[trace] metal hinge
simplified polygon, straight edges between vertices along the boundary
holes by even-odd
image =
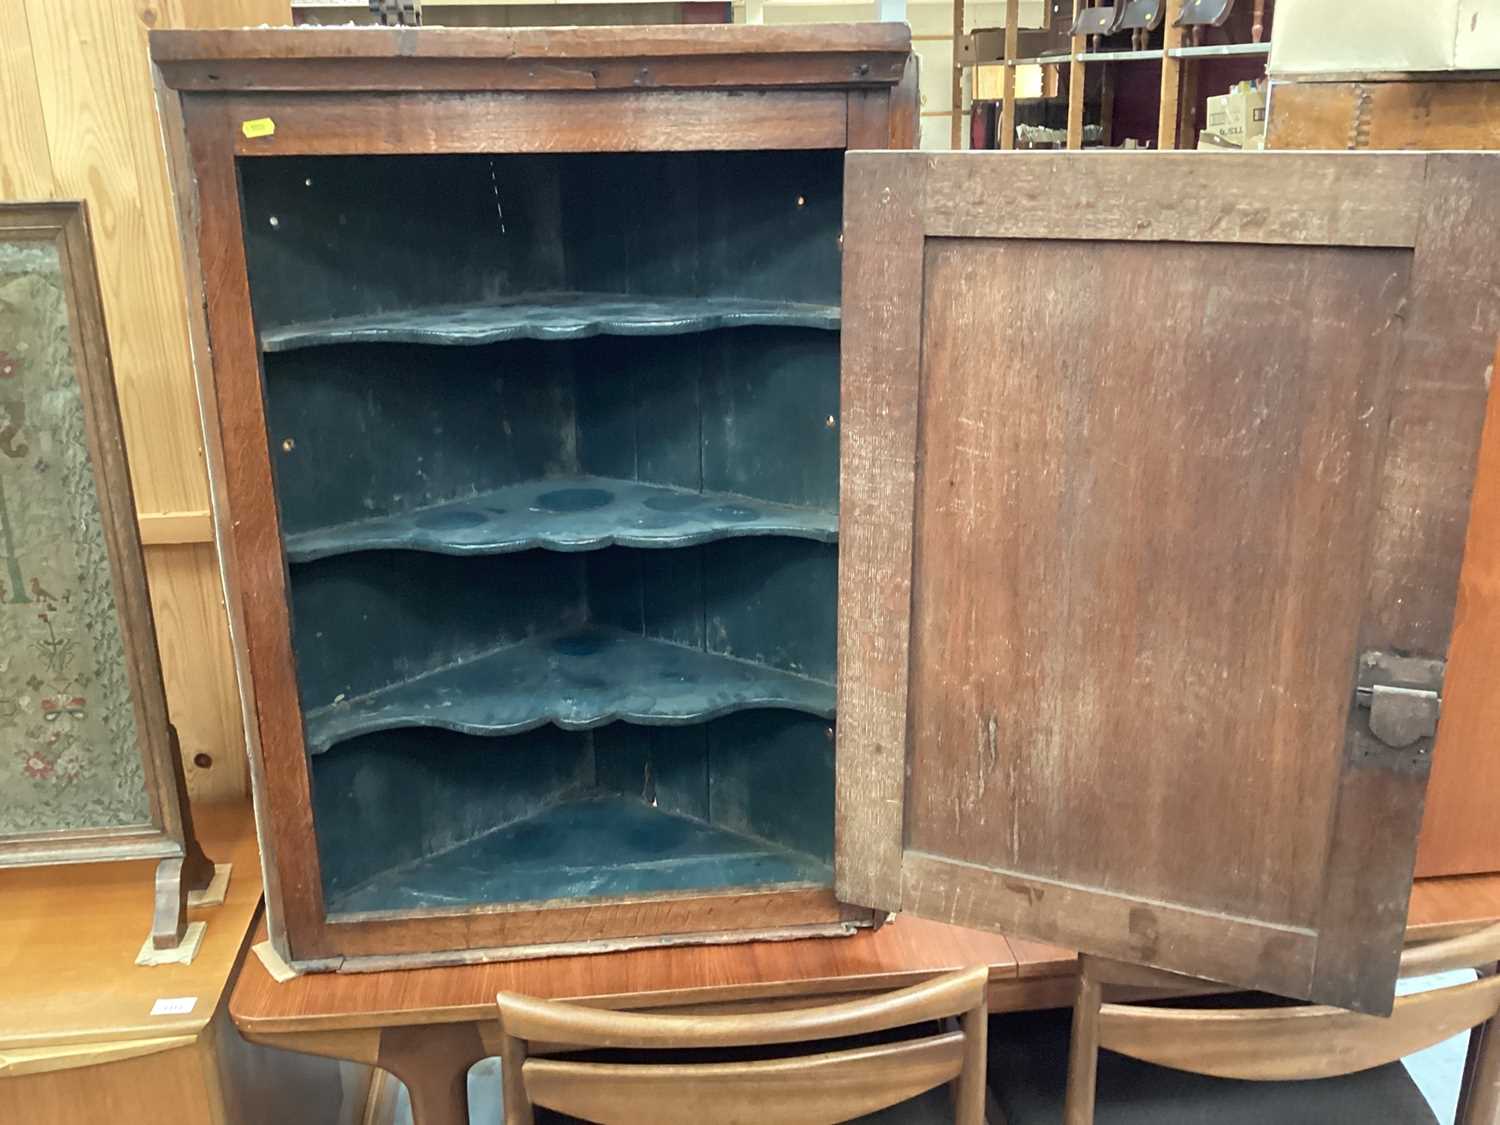
[[[1441,708],[1441,693],[1446,661],[1400,656],[1382,652],[1366,652],[1360,659],[1356,693],[1356,704],[1369,712],[1368,723],[1371,734],[1386,745],[1399,750],[1435,735]]]

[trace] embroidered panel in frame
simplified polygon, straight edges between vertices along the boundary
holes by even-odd
[[[151,818],[139,736],[71,338],[64,268],[56,245],[24,239],[0,245],[0,835],[144,826]]]

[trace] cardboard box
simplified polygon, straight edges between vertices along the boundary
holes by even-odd
[[[1207,99],[1207,120],[1199,139],[1199,147],[1244,149],[1251,146],[1250,142],[1263,139],[1265,131],[1265,92],[1248,82],[1241,82],[1226,94],[1214,96]]]
[[[1199,151],[1237,152],[1246,151],[1264,151],[1264,135],[1250,139],[1243,145],[1231,144],[1215,135],[1204,132],[1200,134],[1197,147]]]
[[[976,29],[964,36],[960,42],[959,57],[958,61],[960,65],[972,65],[1004,60],[1005,28],[990,28],[988,29]]]
[[[1058,0],[1043,0],[1038,4],[1023,4],[1018,36],[1018,58],[1032,58],[1054,50],[1067,50],[1070,46],[1071,9]],[[960,39],[957,61],[959,65],[973,65],[1004,61],[1004,27],[975,29]]]

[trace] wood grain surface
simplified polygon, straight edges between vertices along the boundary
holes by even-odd
[[[1459,968],[1472,968],[1500,962],[1500,924],[1492,924],[1472,932],[1434,941],[1422,941],[1404,948],[1401,959],[1401,976],[1407,978],[1427,975]]]
[[[200,833],[211,858],[234,867],[224,905],[190,910],[190,919],[208,922],[201,949],[193,964],[139,968],[133,962],[150,929],[154,868],[153,862],[120,862],[0,871],[0,945],[8,954],[0,964],[0,995],[6,997],[0,1017],[0,1052],[122,1040],[197,1035],[206,1027],[227,987],[261,897],[257,851],[248,806],[204,805],[195,810]],[[157,997],[196,997],[191,1013],[151,1016],[150,1011]]]
[[[772,1013],[682,1015],[650,1013],[622,1013],[504,991],[497,996],[502,1033],[521,1039],[585,1047],[673,1049],[732,1047],[794,1043],[857,1036],[958,1016],[982,1002],[989,975],[989,966],[976,966],[892,991],[827,1005]]]
[[[1500,149],[1500,85],[1492,81],[1436,81],[1308,82],[1276,81],[1268,107],[1266,146],[1271,149],[1367,149],[1401,150]]]
[[[910,199],[893,204],[914,180],[900,172],[894,182],[869,175],[859,161],[845,164],[845,226],[870,231],[870,239],[846,241],[844,256],[840,470],[841,542],[839,558],[838,747],[835,835],[836,890],[841,898],[889,910],[900,908],[900,864],[909,656],[909,628],[917,402],[916,386],[893,376],[915,363],[921,311],[911,296],[921,289],[920,224]],[[907,251],[897,256],[884,253],[892,245]]]
[[[902,916],[876,931],[865,931],[851,937],[646,949],[578,956],[380,973],[303,975],[283,985],[276,984],[256,958],[247,959],[230,1004],[236,1023],[248,1034],[266,1036],[421,1023],[493,1020],[495,996],[502,991],[613,1008],[648,1009],[797,997],[825,997],[903,987],[952,970],[979,964],[990,965],[992,982],[1006,979],[1014,973],[1014,959],[1004,937]]]
[[[1459,603],[1450,650],[1443,720],[1434,754],[1416,870],[1421,877],[1500,870],[1500,821],[1491,815],[1487,793],[1500,780],[1492,733],[1500,716],[1500,697],[1480,684],[1500,653],[1500,537],[1492,534],[1500,504],[1500,437],[1492,421],[1482,449],[1460,581]],[[1500,84],[1482,81],[1387,81],[1383,82],[1278,82],[1270,106],[1267,145],[1277,149],[1500,149]]]
[[[178,238],[162,152],[146,38],[151,27],[289,22],[287,0],[141,0],[105,5],[17,0],[0,14],[0,198],[84,198],[89,204],[113,357],[138,507],[144,513],[206,510],[207,489],[201,453],[199,414],[187,341]],[[210,551],[148,547],[147,562],[171,717],[180,731],[190,792],[207,800],[244,796],[249,784],[218,578]]]
[[[287,29],[199,34],[166,30],[153,39],[153,53],[171,87],[183,90],[375,91],[416,89],[466,91],[526,90],[693,89],[775,87],[890,86],[901,79],[910,47],[909,29],[893,22],[789,27],[719,25],[552,29],[444,28],[371,30]]]
[[[267,870],[268,909],[277,938],[282,925],[308,935],[308,949],[296,955],[319,956],[323,916],[321,876],[312,829],[308,774],[303,747],[303,726],[295,679],[279,518],[274,499],[260,380],[260,356],[250,306],[237,175],[233,164],[231,122],[218,103],[184,105],[183,119],[193,143],[190,156],[196,188],[187,213],[195,219],[196,265],[213,365],[202,372],[206,423],[219,431],[212,442],[222,453],[221,473],[233,506],[217,512],[225,542],[220,544],[221,557],[235,565],[228,585],[238,600],[236,621],[243,624],[242,677],[253,689],[247,700],[255,730],[251,743],[283,748],[275,769],[265,771],[257,758],[254,790]],[[283,867],[283,854],[296,857]]]
[[[1288,1081],[1330,1077],[1393,1062],[1492,1018],[1500,1007],[1500,977],[1491,976],[1460,986],[1430,990],[1399,998],[1392,1017],[1378,1018],[1321,1006],[1210,1011],[1104,1004],[1099,1016],[1099,1046],[1161,1065],[1222,1077],[1269,1081]]]
[[[906,58],[910,31],[899,23],[866,22],[800,26],[693,25],[659,25],[640,27],[357,29],[234,29],[230,22],[209,33],[166,31],[156,37],[153,52],[158,61],[233,60],[394,58],[635,59],[646,57],[718,57],[728,55],[746,59],[768,55],[812,56],[846,52],[895,52]]]
[[[268,1122],[312,1120],[333,1125],[356,1125],[361,1119],[370,1068],[252,1045],[238,1035],[222,1006],[207,1027],[197,1034],[56,1048],[54,1061],[72,1051],[67,1069],[0,1072],[0,1121],[90,1123],[107,1121],[114,1125],[156,1125],[168,1111],[173,1119],[198,1125],[264,1125]]]
[[[1406,269],[1401,254],[1330,248],[1305,257],[1279,248],[985,241],[929,243],[916,569],[920,586],[913,629],[912,754],[907,848],[1089,887],[1127,887],[1137,896],[1295,926],[1310,920],[1321,897],[1327,822],[1312,813],[1333,786],[1348,699],[1342,666],[1354,649],[1362,592],[1326,566],[1328,556],[1356,559],[1368,551],[1379,434],[1359,421],[1386,409],[1376,372],[1389,368],[1388,321]],[[1257,354],[1266,371],[1321,370],[1324,380],[1263,379],[1216,364],[1207,379],[1197,357]],[[1168,338],[1130,332],[1138,293],[1154,293],[1158,314],[1179,328]],[[1213,277],[1235,278],[1236,315],[1195,322],[1199,308],[1222,300]],[[1050,341],[1045,363],[994,363],[994,356],[1036,356],[1039,341]],[[1328,449],[1340,455],[1337,473],[1319,473]],[[1327,332],[1357,308],[1360,325]],[[1159,425],[1173,426],[1170,443],[1150,440]],[[1304,293],[1294,309],[1278,295]]]
[[[54,180],[40,98],[40,90],[26,6],[20,3],[10,3],[0,10],[0,130],[6,138],[6,145],[0,151],[0,199],[13,201],[50,199],[54,197]]]
[[[1472,933],[1500,921],[1500,875],[1478,875],[1461,877],[1419,878],[1413,885],[1409,901],[1408,934],[1415,940],[1430,941]],[[1073,950],[1012,936],[1007,939],[1016,961],[1016,979],[1019,984],[1032,980],[1043,982],[1072,977],[1076,971],[1077,954]],[[1055,1005],[1037,1004],[1041,1008]]]
[[[180,109],[190,152],[174,143],[187,222],[196,243],[192,302],[204,301],[206,321],[194,334],[214,365],[201,379],[217,432],[209,442],[221,480],[216,505],[234,610],[235,642],[248,671],[246,707],[256,720],[251,745],[266,846],[269,927],[278,947],[301,966],[383,968],[397,959],[429,964],[519,955],[657,940],[720,942],[748,929],[785,938],[870,922],[871,908],[840,905],[827,890],[715,894],[563,904],[543,910],[502,907],[328,920],[311,815],[302,719],[293,667],[285,570],[261,393],[259,353],[249,301],[235,157],[252,154],[495,151],[843,148],[849,140],[850,121],[876,142],[895,136],[909,119],[910,91],[904,86],[896,108],[889,91],[905,74],[907,31],[888,26],[867,31],[740,29],[729,34],[646,33],[647,46],[706,58],[701,44],[751,44],[745,65],[734,64],[711,84],[737,91],[643,89],[452,96],[430,68],[410,62],[411,50],[490,63],[541,49],[553,59],[586,58],[601,50],[632,58],[629,35],[571,31],[443,36],[343,32],[156,37],[166,82],[183,81],[182,59],[255,55],[319,57],[335,93],[312,96],[279,91],[273,70],[257,63],[245,72],[261,76],[253,92],[204,95],[195,88],[166,106],[169,124]],[[849,41],[862,61],[813,90],[760,88],[793,84],[757,71],[754,60],[782,56],[805,61]],[[361,51],[400,63],[400,93],[361,96]],[[266,116],[276,124],[267,136],[246,138],[242,123]],[[899,65],[880,78],[886,48],[899,52]]]
[[[1500,691],[1496,691],[1496,669],[1500,667],[1500,394],[1491,392],[1460,578],[1459,599],[1444,689],[1443,708],[1417,862],[1418,875],[1493,871],[1500,867],[1500,818],[1495,817],[1492,795],[1500,790],[1500,753],[1496,752],[1500,720]]]
[[[844,447],[884,450],[871,465],[845,465],[845,502],[909,479],[904,447],[916,427],[916,546],[905,574],[899,528],[868,543],[852,535],[840,553],[847,610],[869,591],[912,589],[911,609],[867,614],[844,632],[840,692],[855,701],[893,676],[859,654],[910,647],[910,691],[864,700],[894,712],[841,730],[842,766],[878,811],[845,801],[863,872],[886,871],[891,848],[904,853],[904,910],[1058,940],[1167,968],[1378,1010],[1390,1003],[1426,767],[1425,747],[1386,753],[1350,711],[1352,662],[1364,650],[1445,653],[1493,333],[1492,262],[1459,242],[1488,220],[1493,157],[1283,154],[1221,165],[1189,154],[1145,161],[995,153],[968,158],[854,155],[847,174],[877,206],[848,214],[845,251],[871,276],[919,269],[925,306],[921,331],[845,300],[845,353],[875,355],[883,401],[922,406],[881,411],[865,430],[845,410]],[[1166,214],[1114,180],[1096,208],[1069,197],[1111,177],[1193,179],[1192,200]],[[879,209],[916,208],[926,250],[878,226]],[[1139,330],[1135,299],[1146,292],[1175,331],[1159,339]],[[907,780],[879,730],[905,732]],[[1038,208],[999,207],[1018,187]],[[1232,947],[1261,926],[1258,953]],[[885,796],[905,792],[905,824]]]
[[[850,938],[634,951],[533,961],[371,974],[302,976],[278,986],[255,956],[246,959],[229,1005],[237,1026],[256,1041],[329,1057],[374,1062],[381,1051],[381,1028],[461,1021],[491,1023],[494,995],[503,990],[606,1007],[642,1010],[739,1011],[799,1005],[906,985],[967,964],[990,965],[989,1010],[993,1012],[1063,1007],[1072,1004],[1078,958],[1070,951],[1023,939],[1012,939],[903,916],[879,930]],[[1411,912],[1414,932],[1427,936],[1466,932],[1500,919],[1499,876],[1421,881],[1413,890]],[[484,1054],[498,1047],[487,1038]],[[253,941],[264,937],[263,921]]]
[[[631,1106],[631,1120],[647,1120],[668,1125],[695,1125],[708,1119],[735,1124],[769,1120],[788,1125],[815,1125],[852,1119],[909,1099],[958,1077],[963,1067],[965,1039],[959,1032],[838,1052],[754,1062],[644,1065],[573,1062],[530,1058],[523,1065],[524,1088],[532,1102],[590,1121],[623,1121],[617,1110],[622,1103]],[[980,1114],[960,1116],[961,1125],[983,1125],[982,1100]]]
[[[1414,883],[1409,903],[1408,931],[1427,939],[1436,939],[1470,931],[1500,920],[1500,874],[1420,878]]]
[[[978,965],[898,990],[825,1005],[749,1013],[685,1015],[604,1011],[504,992],[498,996],[500,1058],[511,1071],[505,1086],[506,1120],[531,1121],[532,1102],[596,1120],[620,1120],[609,1107],[629,1103],[633,1119],[689,1122],[711,1117],[728,1121],[840,1121],[899,1102],[953,1079],[956,1116],[961,1125],[982,1125],[984,1118],[987,965]],[[604,1048],[670,1048],[692,1052],[701,1048],[800,1046],[804,1049],[780,1058],[773,1049],[756,1061],[719,1063],[681,1059],[659,1066],[644,1060],[621,1060],[618,1064],[533,1058],[549,1044]],[[900,1028],[931,1027],[936,1021],[959,1018],[962,1030],[920,1039],[907,1037],[876,1047],[847,1048],[847,1039]],[[844,1039],[844,1048],[808,1055],[805,1045]]]
[[[847,137],[846,95],[841,91],[774,91],[743,92],[607,91],[586,95],[575,93],[498,93],[479,96],[445,93],[394,93],[382,96],[383,115],[373,117],[359,95],[320,95],[317,99],[281,94],[237,95],[221,99],[239,156],[498,152],[599,152],[752,149],[843,148]],[[241,122],[269,117],[277,126],[271,135],[245,138]]]

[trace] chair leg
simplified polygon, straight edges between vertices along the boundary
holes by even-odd
[[[500,1040],[500,1051],[503,1103],[504,1125],[534,1125],[533,1108],[525,1091],[522,1072],[527,1052],[525,1041],[503,1033]]]
[[[1485,1023],[1477,1026],[1471,1032],[1471,1063],[1466,1068],[1464,1087],[1460,1094],[1458,1125],[1500,1125],[1500,1015]]]
[[[1455,1122],[1462,1122],[1466,1120],[1467,1106],[1472,1089],[1475,1069],[1486,1028],[1481,1024],[1470,1029],[1455,1112]]]
[[[987,1004],[982,1002],[978,1006],[962,1014],[962,1025],[965,1041],[963,1064],[956,1086],[956,1108],[955,1119],[958,1125],[985,1125],[987,1061]]]
[[[1101,1002],[1101,984],[1092,971],[1089,958],[1083,955],[1079,960],[1079,972],[1072,1024],[1063,1119],[1064,1125],[1093,1125],[1098,1051],[1098,1024]]]

